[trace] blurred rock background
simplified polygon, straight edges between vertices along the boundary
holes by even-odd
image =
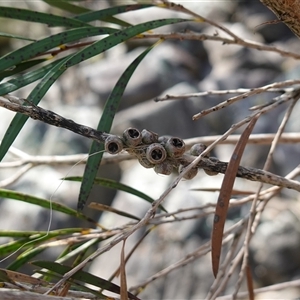
[[[161,135],[171,135],[186,138],[224,133],[229,127],[249,114],[248,107],[267,102],[273,96],[265,94],[249,98],[223,110],[213,113],[198,121],[192,121],[192,115],[228,98],[224,96],[211,96],[154,103],[153,99],[160,95],[190,93],[200,91],[223,89],[252,88],[282,80],[299,78],[299,62],[272,53],[249,49],[234,45],[222,45],[218,42],[178,41],[168,40],[152,50],[134,74],[125,93],[119,112],[115,118],[113,133],[120,134],[130,126],[154,131]],[[96,128],[104,103],[123,70],[153,41],[146,40],[130,42],[114,48],[103,55],[68,70],[46,95],[40,105],[75,121]],[[294,192],[284,190],[279,198],[272,200],[266,210],[258,231],[251,244],[251,259],[256,287],[263,286],[299,278],[300,263],[298,251],[300,244],[300,222],[299,196]],[[148,236],[129,261],[127,268],[128,286],[135,286],[150,276],[181,259],[210,239],[212,217],[204,218],[160,226]],[[227,27],[240,37],[273,45],[295,52],[299,50],[300,42],[284,24],[260,25],[276,17],[258,1],[180,1],[188,8]],[[209,255],[153,282],[140,295],[142,299],[204,299],[213,281]],[[68,131],[29,120],[13,146],[33,155],[61,155],[87,152],[91,142]],[[82,175],[83,165],[72,168],[53,168],[42,166],[32,169],[10,188],[59,201],[76,208],[79,184],[65,182],[61,185],[60,178],[71,175]],[[133,160],[121,164],[104,166],[99,169],[99,176],[118,180],[155,198],[159,197],[172,181],[172,177],[165,177],[143,168]],[[26,206],[11,200],[0,200],[0,229],[46,230],[50,212],[38,208]],[[170,211],[216,201],[218,194],[191,191],[192,188],[207,187],[219,187],[223,176],[208,177],[204,172],[199,172],[198,176],[190,182],[184,180],[168,197],[164,206]],[[130,195],[95,186],[89,200],[111,205],[142,217],[149,206],[142,201]],[[275,154],[271,171],[283,176],[299,163],[300,145],[279,145]],[[119,266],[120,247],[116,246],[93,263],[89,269],[97,275],[106,278]],[[259,118],[255,133],[271,133],[276,132],[284,110],[282,106]],[[267,154],[268,146],[248,146],[241,164],[261,169]],[[179,14],[161,9],[148,9],[124,15],[125,20],[135,23],[154,18],[170,17]],[[159,30],[164,32],[188,30],[213,34],[216,29],[201,23],[178,25]],[[71,220],[58,213],[54,213],[52,228],[87,226],[77,220]],[[109,227],[114,227],[129,220],[103,213],[100,222]],[[219,159],[227,161],[231,154],[233,146],[218,146],[214,153]],[[1,108],[0,113],[1,124],[0,137],[3,135],[13,114]],[[249,210],[247,206],[229,212],[229,222],[233,222],[248,214]],[[298,103],[288,126],[288,131],[299,132]],[[86,1],[92,8],[99,9],[125,1]],[[0,43],[0,54],[5,53],[18,45],[10,45],[7,40]],[[237,188],[254,189],[257,185],[237,179]],[[128,252],[143,232],[138,232],[127,241]],[[289,290],[283,297],[291,299],[300,294],[300,290]],[[38,2],[24,1],[23,7],[37,5],[37,10],[45,8]],[[234,273],[226,292],[231,292],[237,277]],[[95,218],[101,217],[99,213],[87,209],[86,213]],[[52,259],[59,254],[59,249],[55,249],[46,259]],[[0,173],[0,180],[7,178],[13,171]],[[24,97],[31,91],[28,87],[19,92]],[[40,26],[31,25],[32,35],[39,35],[34,30]],[[0,267],[5,267],[8,262],[3,262]]]

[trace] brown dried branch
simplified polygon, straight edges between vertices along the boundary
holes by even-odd
[[[9,110],[20,113],[29,117],[35,120],[39,120],[43,122],[57,127],[61,127],[67,129],[85,137],[92,139],[98,142],[105,142],[105,140],[109,135],[100,131],[94,129],[90,127],[79,124],[73,121],[74,120],[67,119],[49,110],[44,109],[32,103],[25,99],[16,98],[9,95],[0,96],[0,106]],[[22,105],[22,100],[25,105]],[[5,100],[1,99],[2,98],[7,99]]]
[[[8,162],[0,162],[0,168],[15,168],[29,164],[33,164],[33,166],[46,165],[56,166],[79,164],[85,164],[89,155],[86,153],[70,155],[54,155],[50,156],[42,155],[32,156],[14,147],[10,147],[9,152],[21,159]],[[221,138],[221,135],[214,135],[212,136],[206,136],[186,139],[184,141],[188,150],[193,145],[199,143],[208,145]],[[248,144],[265,145],[271,144],[276,134],[253,134],[249,136]],[[134,156],[124,153],[113,156],[105,153],[101,163],[102,165],[108,164],[119,163],[126,160],[134,159]],[[300,133],[284,133],[280,136],[279,143],[288,144],[300,143]],[[226,138],[226,140],[221,140],[220,145],[231,145],[236,144],[241,135],[231,135]]]
[[[179,95],[172,95],[168,94],[164,96],[155,98],[153,101],[158,102],[175,99],[189,99],[189,98],[205,96],[210,95],[221,95],[238,94],[251,92],[254,89],[250,89],[240,88],[239,89],[227,90],[212,90],[201,92],[195,93],[191,93]],[[293,89],[291,88],[282,89],[278,89],[274,88],[276,89],[269,89],[265,92],[280,93],[285,93],[293,91]]]
[[[208,114],[224,108],[229,106],[238,101],[248,98],[248,97],[260,94],[266,91],[270,88],[277,88],[296,84],[300,84],[300,80],[288,80],[282,82],[270,84],[262,87],[256,88],[250,91],[251,92],[244,93],[240,95],[232,97],[223,102],[220,103],[208,109],[204,110],[197,114],[193,116],[193,120],[197,120],[202,117]],[[278,97],[277,96],[277,101],[272,104],[276,105],[276,106],[282,103],[282,101],[287,101],[291,99],[298,98],[300,94],[300,90],[295,88],[293,91],[284,94]],[[272,105],[268,105],[267,110],[268,110],[272,107],[273,109]],[[261,112],[266,110],[264,110],[262,108]]]
[[[34,119],[39,120],[48,124],[64,128],[72,131],[76,133],[95,140],[99,142],[104,142],[107,137],[111,135],[98,131],[86,126],[78,124],[71,120],[66,119],[59,115],[53,112],[34,105],[28,106],[21,105],[14,98],[14,103],[0,99],[0,106],[10,110],[22,113]],[[296,181],[292,181],[268,172],[252,168],[239,167],[237,176],[248,180],[286,187],[300,191],[300,183]],[[204,151],[200,159],[196,163],[195,156],[185,154],[177,160],[184,166],[189,165],[185,168],[185,172],[189,172],[190,164],[197,168],[202,168],[209,174],[225,173],[227,168],[227,163],[211,158],[212,159],[204,158],[208,151]],[[231,129],[224,135],[209,146],[210,149],[220,141],[225,139],[232,132],[244,124],[245,124],[251,120],[253,116],[251,116],[238,123],[233,125]],[[266,111],[270,108],[266,107],[254,116]],[[279,102],[269,106],[271,107],[281,103]],[[11,100],[11,96],[5,99]],[[281,100],[286,102],[286,99]]]
[[[238,45],[249,48],[254,49],[261,51],[265,51],[277,53],[283,57],[290,57],[296,59],[300,59],[300,54],[284,50],[274,46],[267,45],[257,42],[244,39],[235,39],[224,37],[217,35],[211,35],[193,32],[186,32],[182,33],[174,32],[176,33],[164,34],[144,34],[137,37],[140,39],[158,38],[162,39],[189,40],[206,41],[208,40],[213,41],[217,41],[222,42],[223,45]]]

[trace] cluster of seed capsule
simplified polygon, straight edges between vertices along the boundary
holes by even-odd
[[[151,131],[145,129],[140,132],[137,128],[128,128],[123,132],[123,136],[119,137],[114,135],[109,135],[105,141],[105,149],[108,153],[113,154],[119,153],[123,150],[127,151],[130,154],[136,156],[141,165],[146,168],[154,168],[155,172],[161,174],[169,175],[175,172],[180,173],[191,161],[184,159],[186,148],[184,141],[179,137],[161,136]],[[197,156],[205,150],[206,146],[202,144],[193,145],[188,154],[193,156]],[[198,168],[193,168],[183,176],[186,179],[192,179],[198,174]]]

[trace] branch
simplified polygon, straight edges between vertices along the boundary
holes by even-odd
[[[104,142],[109,137],[115,137],[83,125],[78,124],[71,120],[66,119],[59,115],[53,112],[34,105],[27,105],[27,106],[19,104],[21,101],[12,96],[6,95],[3,101],[0,96],[0,106],[13,111],[18,112],[51,125],[64,128],[72,131],[76,133],[95,140],[99,142]],[[185,167],[193,164],[193,168],[202,168],[207,174],[212,175],[220,173],[225,174],[227,167],[227,163],[214,158],[209,158],[202,156],[196,163],[195,156],[185,153],[178,157],[168,157],[169,162],[173,167],[181,165]],[[237,176],[245,179],[279,186],[300,191],[300,183],[265,171],[253,168],[248,168],[240,166],[238,170]],[[140,158],[144,155],[145,149],[147,145],[142,145],[138,144],[130,148],[125,148],[130,154]],[[237,128],[243,124],[248,122],[247,118],[231,128],[228,133]],[[28,101],[24,99],[25,104]],[[210,146],[210,147],[214,145],[216,141]],[[118,136],[114,138],[120,139]],[[15,101],[13,103],[9,101]]]
[[[100,131],[94,129],[90,127],[79,124],[70,119],[66,119],[63,117],[49,110],[44,109],[32,103],[25,99],[17,98],[9,95],[0,96],[0,107],[6,108],[6,109],[26,115],[31,118],[35,120],[39,120],[43,122],[57,127],[61,127],[67,129],[85,137],[92,139],[98,142],[104,142],[109,135]],[[23,100],[25,105],[19,104]],[[1,99],[2,98],[7,99],[5,100]]]
[[[221,95],[238,94],[251,92],[254,89],[250,89],[240,88],[239,89],[227,90],[212,90],[201,92],[196,93],[192,93],[177,95],[172,95],[168,94],[164,96],[158,97],[154,99],[155,102],[159,102],[167,100],[176,99],[189,99],[189,98],[205,96],[212,95]],[[293,91],[293,89],[291,88],[288,88],[284,89],[269,89],[265,92],[280,93],[284,93]]]
[[[206,41],[206,40],[222,42],[223,45],[238,45],[249,48],[255,49],[261,51],[265,51],[277,53],[283,57],[290,57],[296,59],[300,59],[300,55],[297,53],[286,51],[282,49],[276,47],[263,44],[258,42],[248,40],[240,39],[242,38],[237,39],[224,37],[218,35],[211,35],[193,32],[189,32],[179,33],[175,32],[168,34],[143,34],[138,36],[134,39],[146,39],[153,38],[157,39],[158,38],[162,39],[189,40]]]
[[[250,91],[237,96],[232,97],[223,102],[220,103],[193,116],[193,120],[196,120],[208,114],[224,108],[238,101],[240,101],[252,96],[260,94],[266,91],[271,88],[280,88],[296,84],[300,84],[300,80],[288,80],[281,82],[277,83],[273,83],[259,88],[255,88]],[[284,102],[295,98],[299,98],[300,94],[300,88],[296,88],[291,91],[281,95],[281,96],[277,97],[277,101],[273,101],[273,105],[272,103],[265,105],[265,109],[261,106],[252,108],[252,110],[256,110],[261,108],[263,108],[259,111],[264,112]]]
[[[249,167],[244,167],[240,166],[237,173],[237,177],[243,178],[252,181],[256,181],[264,183],[283,187],[300,191],[300,184],[298,181],[290,180],[267,171]],[[202,158],[201,162],[199,163],[199,167],[204,169],[205,171],[225,174],[227,167],[228,163],[220,161],[216,159],[212,159]]]

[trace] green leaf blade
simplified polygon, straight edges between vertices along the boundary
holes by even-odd
[[[155,201],[154,199],[142,192],[129,186],[113,180],[105,178],[100,178],[96,177],[94,180],[94,183],[101,186],[116,190],[125,192],[135,196],[144,200],[151,204]],[[82,182],[83,177],[79,176],[71,176],[73,177],[68,177],[64,178],[64,180],[71,181]],[[159,207],[164,211],[167,212],[167,210],[162,206]]]
[[[125,5],[113,7],[97,11],[91,11],[78,15],[73,18],[84,22],[91,22],[96,20],[100,20],[116,24],[127,27],[132,25],[126,22],[112,17],[114,15],[137,10],[152,7],[154,6],[150,4],[136,4],[134,5]]]
[[[77,212],[77,211],[66,206],[60,203],[45,199],[22,193],[10,190],[2,189],[0,189],[0,197],[5,198],[21,201],[26,203],[31,204],[37,205],[44,208],[49,209],[51,208],[52,210],[60,212],[70,216],[89,221],[90,222],[97,223],[94,221],[82,214]]]
[[[92,285],[98,288],[102,289],[118,294],[120,294],[120,287],[113,283],[101,278],[84,271],[78,271],[70,278],[75,279],[87,284],[87,283]],[[61,275],[63,275],[68,272],[73,268],[53,262],[43,261],[33,261],[32,264],[39,267],[48,269],[49,270],[57,273]],[[132,299],[139,300],[139,298],[128,292],[128,296]]]
[[[0,95],[7,94],[19,89],[36,81],[40,79],[46,75],[56,64],[60,63],[62,59],[59,59],[47,65],[40,68],[15,77],[5,82],[0,84]],[[4,78],[25,70],[28,68],[41,63],[46,60],[40,59],[36,60],[23,62],[25,63],[18,64],[16,68],[10,71],[6,71],[0,72],[0,78]]]
[[[71,3],[69,3],[66,1],[60,0],[62,1],[52,0],[44,0],[42,1],[53,7],[55,7],[63,10],[74,14],[81,14],[90,11],[90,10],[84,7],[78,6]]]
[[[4,56],[0,60],[0,71],[13,67],[24,61],[31,59],[48,51],[63,44],[77,41],[83,38],[90,37],[98,35],[111,34],[118,30],[106,27],[82,27],[68,30],[42,39],[25,46]]]
[[[85,26],[91,26],[81,21],[66,17],[59,16],[51,14],[34,11],[23,9],[11,7],[6,7],[0,6],[0,17],[25,21],[29,22],[33,22],[45,24],[52,27],[62,27],[73,28]]]
[[[115,86],[106,103],[101,117],[98,125],[97,130],[105,132],[110,132],[114,117],[118,109],[122,96],[129,81],[132,75],[139,64],[143,59],[151,50],[153,46],[147,49],[135,59],[133,63],[127,68],[118,81]],[[103,155],[104,145],[93,142],[89,152],[89,157],[87,161],[82,181],[77,207],[79,211],[83,209],[94,183],[97,174],[98,166],[100,166]],[[91,155],[98,152],[100,154]]]

